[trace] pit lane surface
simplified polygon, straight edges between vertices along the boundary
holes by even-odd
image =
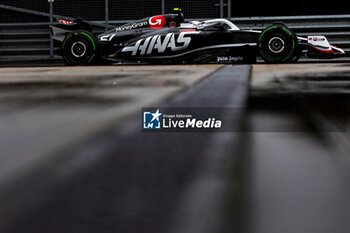
[[[220,68],[220,66],[209,66],[198,68],[189,66],[181,67],[173,67],[168,68],[160,67],[125,67],[71,68],[34,68],[0,69],[1,107],[1,144],[4,160],[1,164],[0,185],[3,177],[7,179],[14,167],[20,167],[19,163],[27,164],[27,160],[33,162],[62,147],[73,145],[107,127],[111,124],[119,124],[120,120],[138,112],[144,106],[151,106],[167,99]],[[27,151],[32,153],[26,157],[22,154]]]
[[[250,172],[249,176],[249,201],[251,209],[247,213],[249,217],[247,228],[251,232],[267,233],[276,232],[348,232],[350,228],[349,220],[350,214],[350,187],[349,172],[350,166],[348,121],[349,123],[349,100],[350,68],[349,64],[315,64],[313,65],[269,65],[254,66],[253,73],[253,78],[250,84],[249,111],[247,119],[247,124],[251,133],[245,135],[246,142],[249,147],[249,157],[246,163]]]
[[[337,117],[347,115],[342,110],[347,107],[350,67],[346,64],[299,65],[210,66],[108,67],[68,68],[64,67],[7,69],[0,69],[0,126],[1,147],[0,184],[0,232],[210,232],[306,232],[348,232],[349,226],[349,141],[346,124]],[[235,131],[222,133],[177,133],[143,134],[139,122],[141,108],[146,106],[209,107],[238,108],[234,115],[227,115],[224,110],[221,115],[232,119]]]

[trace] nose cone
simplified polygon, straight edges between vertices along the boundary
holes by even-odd
[[[331,45],[331,47],[333,51],[333,53],[339,56],[341,56],[346,55],[345,51],[342,49],[335,46]]]

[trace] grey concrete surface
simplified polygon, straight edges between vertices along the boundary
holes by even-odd
[[[12,193],[16,200],[5,204],[3,200],[10,200],[10,196],[0,195],[2,201],[2,232],[142,232],[213,232],[221,220],[222,212],[221,207],[227,187],[226,173],[230,170],[230,163],[224,163],[232,160],[232,151],[235,145],[237,133],[142,133],[139,119],[136,115],[131,121],[124,119],[124,124],[109,124],[103,133],[76,150],[64,149],[62,155],[79,158],[71,163],[65,163],[56,158],[53,163],[42,163],[46,168],[39,169],[23,182],[13,184]],[[162,94],[158,99],[160,106],[171,107],[193,107],[199,104],[203,107],[221,107],[221,116],[231,118],[232,122],[240,117],[236,115],[226,116],[225,108],[230,107],[244,108],[248,88],[249,66],[227,66],[217,71],[217,66],[211,67],[201,66],[197,68],[206,74],[216,71],[210,77],[195,84],[187,90],[168,100]],[[144,69],[141,73],[143,78],[162,80],[166,77],[166,67],[163,75],[147,77]],[[191,80],[187,70],[182,81],[192,84],[204,76]],[[147,90],[143,90],[142,99],[147,97]],[[23,196],[19,195],[18,191],[23,191]],[[86,160],[90,160],[90,164],[86,165]],[[195,67],[187,67],[192,71]],[[175,72],[177,78],[180,72]],[[184,85],[182,89],[189,86]],[[215,212],[216,216],[211,215]]]
[[[42,68],[6,68],[0,69],[0,107],[1,111],[0,120],[0,147],[2,151],[0,167],[0,187],[14,177],[20,175],[18,171],[24,171],[34,163],[38,162],[42,159],[47,159],[48,154],[54,153],[63,147],[68,147],[76,144],[106,128],[111,124],[118,124],[123,119],[140,111],[143,106],[150,106],[173,96],[220,68],[220,66],[190,66],[154,67],[94,67],[82,68],[64,67]]]
[[[348,110],[349,104],[348,88],[350,83],[349,75],[350,71],[348,64],[316,64],[314,65],[263,65],[254,66],[252,79],[250,85],[250,109],[247,119],[247,126],[250,132],[246,137],[246,142],[249,149],[248,170],[249,196],[246,200],[250,207],[247,213],[246,231],[259,233],[296,232],[300,233],[315,232],[349,232],[350,224],[348,220],[350,216],[350,179],[349,133],[347,127],[349,120]],[[330,127],[338,124],[340,127]]]
[[[65,176],[72,177],[76,173],[99,160],[98,155],[99,148],[86,149],[84,159],[77,157],[67,151],[86,146],[87,141],[97,138],[107,129],[112,129],[121,125],[130,117],[140,112],[142,107],[155,105],[183,91],[195,83],[217,70],[221,66],[194,66],[144,67],[91,67],[77,68],[73,67],[27,68],[6,68],[0,69],[0,110],[0,145],[1,151],[0,176],[1,224],[6,225],[24,210],[32,208],[47,196],[43,193],[42,198],[38,192],[43,192],[41,188],[51,182],[63,182]]]

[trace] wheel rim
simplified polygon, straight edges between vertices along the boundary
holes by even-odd
[[[273,37],[273,39],[272,37],[268,43],[268,47],[271,52],[276,54],[280,53],[284,50],[285,46],[285,44],[284,40],[280,37]]]
[[[86,53],[87,49],[86,45],[82,42],[80,41],[78,41],[74,43],[73,44],[71,47],[71,52],[74,57],[79,58],[83,57]]]

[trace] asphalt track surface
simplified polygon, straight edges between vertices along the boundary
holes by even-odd
[[[350,232],[350,204],[350,143],[348,124],[350,65],[345,63],[333,64],[321,64],[209,66],[132,66],[76,68],[72,67],[0,68],[0,148],[0,232],[60,233],[81,232],[152,232],[211,233],[215,232],[270,233],[309,233]],[[231,124],[228,132],[174,132],[142,133],[141,118],[142,107],[156,107],[205,108],[216,108],[219,115]]]

